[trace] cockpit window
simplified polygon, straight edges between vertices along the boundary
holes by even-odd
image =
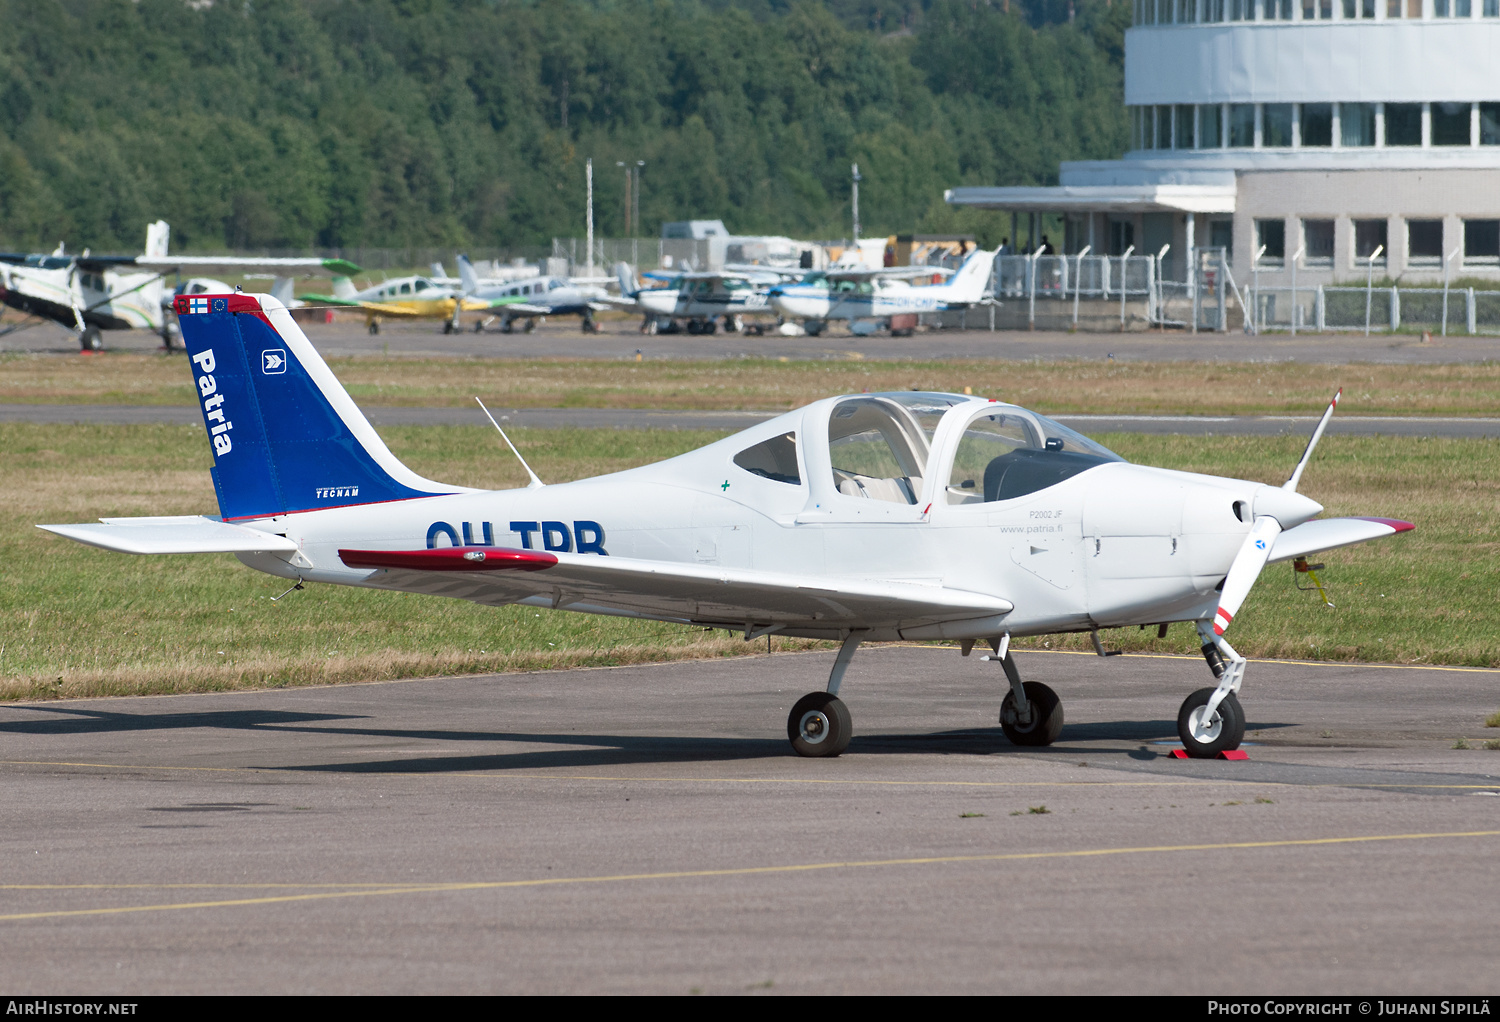
[[[798,465],[795,432],[789,432],[750,447],[736,455],[733,460],[736,465],[753,474],[782,483],[800,485],[800,473]]]
[[[1054,421],[1029,413],[999,409],[972,419],[959,440],[946,492],[947,504],[956,505],[1007,500],[1044,489],[1088,469],[1120,458],[1101,446]]]
[[[885,395],[846,399],[835,406],[829,422],[829,450],[835,486],[842,495],[915,505],[920,494],[928,451],[928,443],[921,427],[906,407]]]

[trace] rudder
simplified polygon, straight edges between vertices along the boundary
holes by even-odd
[[[445,486],[419,476],[395,459],[280,302],[268,295],[178,295],[175,303],[214,457],[212,473],[222,518],[226,520],[262,518],[280,514],[459,492],[464,488]]]

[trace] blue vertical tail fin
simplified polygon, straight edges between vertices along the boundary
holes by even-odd
[[[227,520],[262,518],[286,513],[432,496],[463,491],[418,476],[394,457],[283,306],[271,295],[178,295],[175,304],[214,458],[213,476],[222,518]]]

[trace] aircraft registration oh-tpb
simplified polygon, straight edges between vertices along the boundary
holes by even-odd
[[[1264,565],[1409,530],[1409,523],[1376,518],[1318,519],[1322,507],[1295,490],[1332,405],[1291,478],[1282,487],[1135,465],[1043,415],[997,401],[942,393],[861,394],[827,398],[668,461],[596,478],[545,486],[534,476],[526,489],[480,491],[422,479],[393,456],[280,303],[271,297],[235,294],[178,298],[183,334],[213,453],[220,517],[130,518],[41,527],[87,544],[129,553],[231,552],[252,567],[288,579],[441,595],[497,606],[515,603],[743,631],[747,640],[773,633],[842,641],[826,690],[799,699],[787,722],[791,744],[803,756],[838,755],[850,741],[850,716],[837,693],[861,641],[946,639],[988,645],[1010,683],[999,713],[1004,734],[1019,745],[1048,745],[1062,730],[1063,709],[1050,687],[1021,680],[1009,648],[1012,637],[1080,631],[1104,627],[1193,622],[1217,682],[1190,695],[1179,712],[1179,732],[1190,754],[1209,757],[1240,744],[1246,723],[1237,696],[1246,663],[1222,637]]]

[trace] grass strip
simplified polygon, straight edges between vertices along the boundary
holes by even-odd
[[[371,356],[331,360],[331,367],[361,405],[471,407],[476,394],[493,407],[654,408],[681,410],[788,410],[835,393],[890,390],[972,391],[1054,414],[1319,414],[1337,386],[1345,387],[1344,415],[1494,415],[1500,407],[1500,363],[1421,365],[1360,364],[1322,367],[1298,363],[1057,361],[1001,362],[992,360],[910,361],[646,360],[395,358]],[[92,357],[22,354],[0,355],[0,403],[89,403],[190,406],[195,400],[182,355],[109,352]]]
[[[100,516],[214,513],[202,427],[0,424],[0,462],[6,484],[0,502],[0,699],[200,691],[618,664],[737,655],[756,650],[731,636],[678,626],[517,607],[489,608],[438,598],[317,585],[276,603],[283,581],[250,571],[229,556],[131,557],[84,547],[35,530],[35,522],[88,522]],[[1419,524],[1416,533],[1320,556],[1337,610],[1324,609],[1313,594],[1296,591],[1289,565],[1271,566],[1236,619],[1234,643],[1248,656],[1500,667],[1495,611],[1500,587],[1500,441],[1326,436],[1301,486],[1333,515],[1360,514],[1406,518]],[[723,435],[697,431],[517,429],[513,438],[544,479],[559,482],[667,458]],[[1176,437],[1121,434],[1098,438],[1135,462],[1280,483],[1301,453],[1303,438]],[[390,427],[380,430],[397,456],[428,477],[479,487],[521,486],[525,477],[489,429],[476,427]],[[1177,625],[1163,641],[1152,630],[1120,629],[1105,636],[1111,648],[1193,653],[1197,642],[1188,625]],[[1084,648],[1086,636],[1060,636],[1018,643],[1018,648]],[[776,650],[816,648],[817,643],[777,638]]]

